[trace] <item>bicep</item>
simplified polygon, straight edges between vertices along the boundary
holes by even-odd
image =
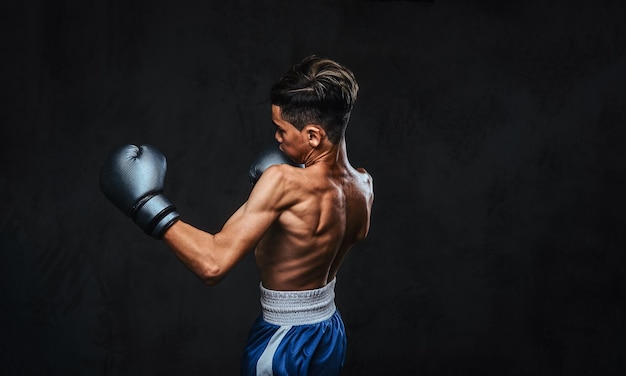
[[[264,235],[274,221],[276,217],[273,211],[261,210],[252,210],[249,206],[249,202],[246,202],[233,214],[225,224],[220,232],[215,235],[215,240],[217,247],[231,252],[244,253],[254,248]]]
[[[220,232],[215,235],[216,246],[225,250],[231,257],[225,262],[234,264],[246,253],[255,247],[278,217],[284,205],[284,196],[282,192],[283,186],[280,182],[280,177],[274,169],[268,169],[254,187],[248,199],[227,221]]]

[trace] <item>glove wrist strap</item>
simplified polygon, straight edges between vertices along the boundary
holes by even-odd
[[[133,215],[133,221],[149,235],[155,238],[160,239],[165,231],[174,223],[178,220],[180,214],[176,211],[176,207],[162,194],[158,193],[158,194],[153,195],[142,201],[142,205],[137,208]]]

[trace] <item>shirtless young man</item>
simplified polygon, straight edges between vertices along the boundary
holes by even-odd
[[[332,375],[340,373],[345,357],[346,338],[344,326],[334,303],[335,278],[343,260],[351,247],[368,234],[373,196],[372,178],[365,170],[352,168],[348,160],[344,135],[351,111],[357,96],[358,86],[351,70],[331,60],[311,56],[291,68],[272,88],[270,93],[272,120],[275,126],[275,138],[281,146],[253,163],[251,177],[255,183],[248,199],[227,221],[217,234],[207,233],[180,220],[175,208],[161,193],[166,166],[164,156],[150,146],[126,146],[111,155],[101,171],[101,187],[106,196],[148,233],[157,238],[162,238],[184,264],[209,285],[217,284],[253,248],[261,277],[261,303],[263,312],[252,328],[242,362],[242,374],[293,375]]]

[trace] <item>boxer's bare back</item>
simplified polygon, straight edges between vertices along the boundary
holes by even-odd
[[[373,197],[372,180],[365,170],[353,168],[348,162],[344,141],[337,145],[327,144],[315,153],[305,154],[304,160],[305,168],[301,169],[286,165],[275,166],[266,171],[267,177],[274,189],[280,190],[286,205],[258,244],[255,253],[263,284],[266,288],[277,290],[303,290],[321,287],[334,278],[344,258],[352,245],[365,238],[369,229],[369,220]],[[273,107],[273,120],[277,127],[276,133],[294,131],[280,118],[280,111]],[[287,154],[291,151],[278,133],[276,137]]]
[[[355,169],[349,163],[344,140],[336,144],[331,143],[325,136],[323,129],[314,126],[300,131],[281,118],[280,109],[272,105],[272,119],[276,127],[276,137],[282,151],[297,162],[305,164],[305,169],[286,165],[276,165],[267,169],[256,184],[248,199],[231,217],[215,236],[199,230],[179,220],[166,232],[164,239],[182,261],[208,284],[218,283],[245,254],[255,248],[255,255],[262,282],[266,288],[285,291],[304,290],[322,287],[335,277],[344,258],[351,247],[366,236],[369,230],[370,213],[373,200],[372,177],[363,169]]]

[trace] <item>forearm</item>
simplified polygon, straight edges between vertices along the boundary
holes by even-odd
[[[188,268],[208,285],[213,285],[219,282],[227,272],[220,263],[217,257],[218,253],[215,246],[215,236],[211,234],[196,228],[184,222],[179,220],[166,231],[163,237],[163,241],[171,248],[174,253]]]

